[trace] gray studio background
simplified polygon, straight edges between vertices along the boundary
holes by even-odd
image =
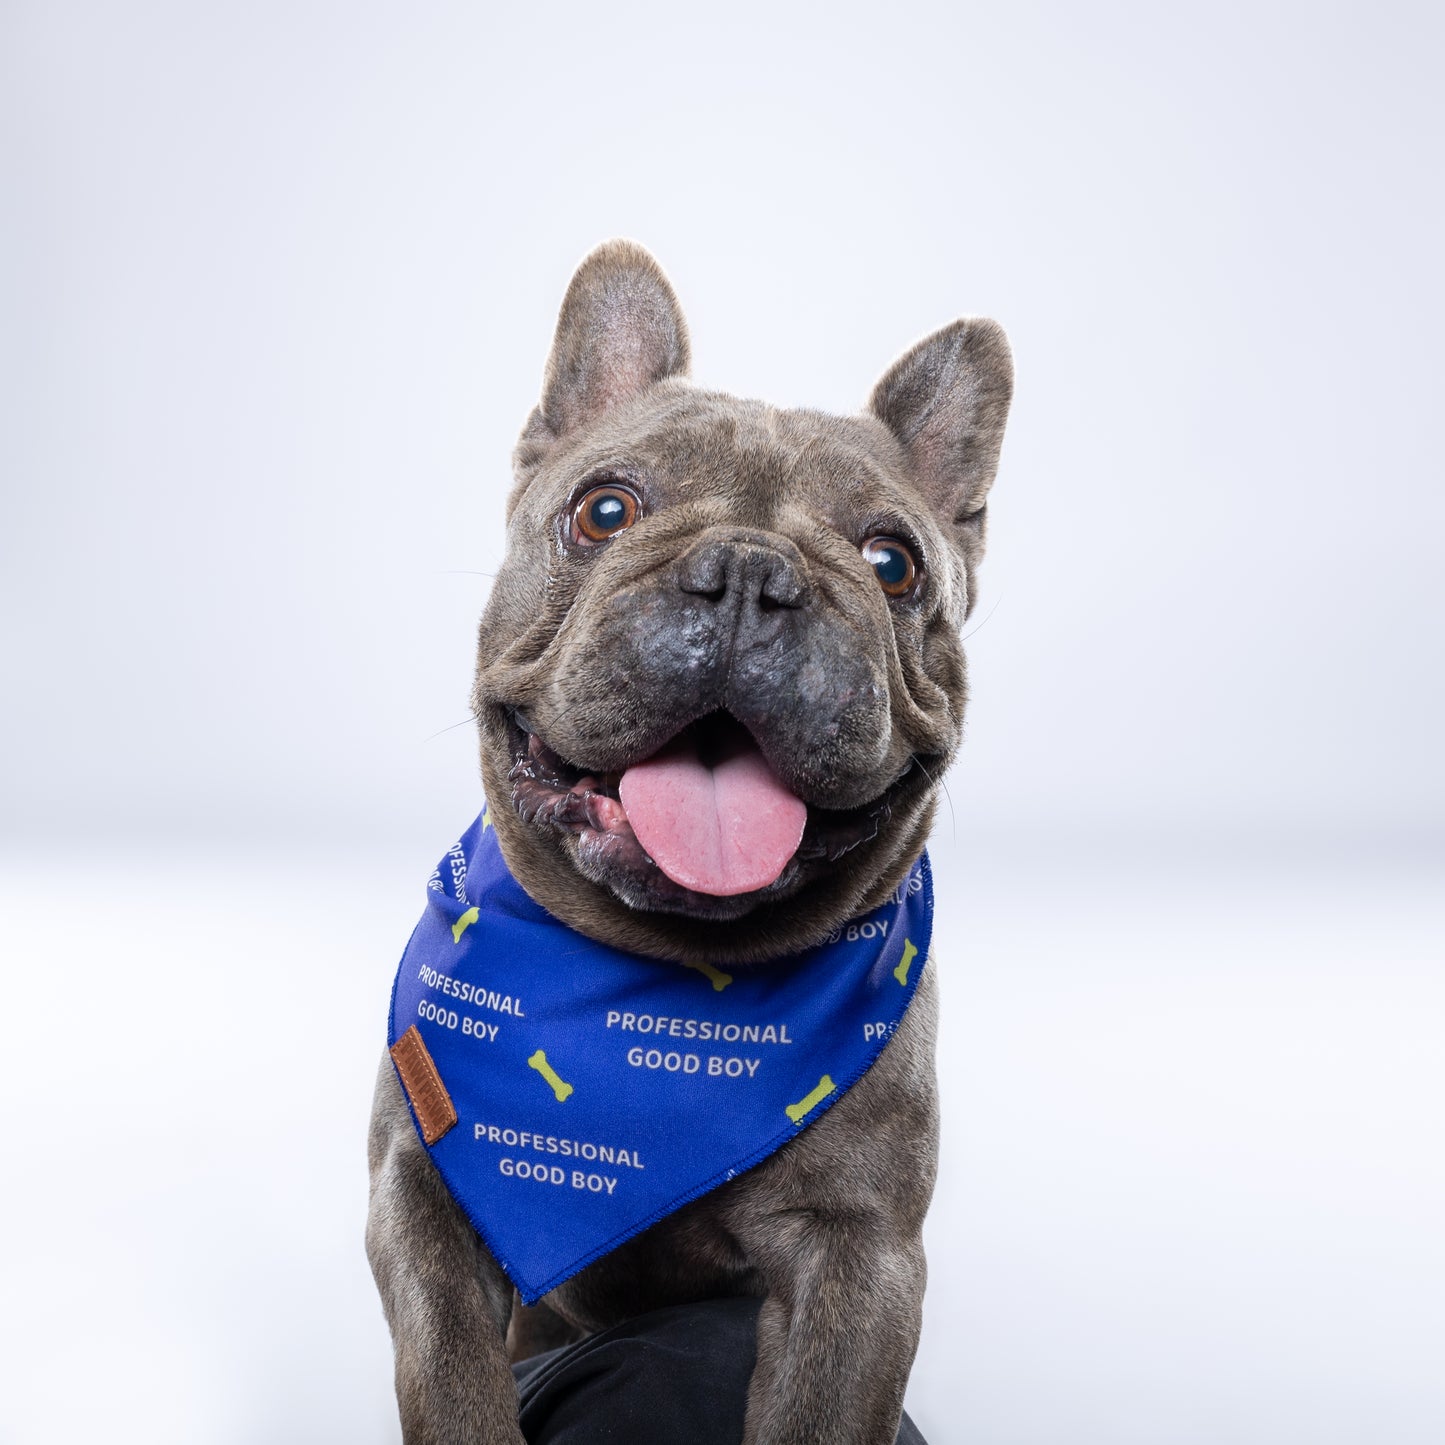
[[[944,1170],[930,1223],[931,1291],[909,1405],[933,1445],[1412,1445],[1445,1437],[1441,845],[1440,9],[1402,5],[578,6],[0,3],[0,677],[0,941],[6,1004],[7,1181],[1,1195],[0,1442],[396,1441],[388,1343],[361,1252],[364,1125],[390,979],[435,860],[479,806],[468,699],[473,628],[499,555],[510,444],[535,396],[557,304],[576,260],[609,234],[641,239],[669,270],[691,320],[700,382],[782,402],[851,411],[901,348],[960,313],[997,316],[1013,337],[1019,381],[975,622],[970,733],[935,840],[946,1017]]]

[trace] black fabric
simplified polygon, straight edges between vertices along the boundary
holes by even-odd
[[[736,1445],[742,1440],[747,1388],[755,1357],[757,1299],[732,1299],[674,1307],[644,1315],[573,1345],[534,1357],[515,1365],[522,1433],[532,1445]],[[896,1445],[927,1445],[905,1413]]]

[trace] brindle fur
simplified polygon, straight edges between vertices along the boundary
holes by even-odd
[[[645,955],[750,966],[810,946],[896,888],[927,837],[940,778],[960,742],[966,677],[958,629],[974,602],[987,496],[995,472],[1013,383],[1007,340],[992,321],[961,320],[919,343],[886,373],[860,417],[778,409],[691,387],[686,326],[668,281],[641,247],[613,241],[582,263],[563,304],[542,395],[516,449],[507,554],[481,625],[476,691],[483,776],[501,846],[515,876],[553,914],[592,938]],[[397,1394],[406,1441],[515,1445],[521,1438],[508,1362],[668,1304],[724,1295],[762,1296],[746,1445],[881,1445],[894,1439],[918,1336],[925,1269],[920,1234],[936,1171],[935,979],[931,960],[910,1010],[875,1065],[834,1107],[771,1158],[600,1259],[528,1311],[465,1219],[420,1144],[388,1058],[380,1069],[370,1136],[371,1195],[367,1248],[395,1343]],[[711,900],[636,878],[579,850],[574,834],[527,823],[509,806],[514,709],[567,760],[601,774],[647,755],[694,718],[722,707],[748,725],[778,776],[822,818],[887,797],[874,834],[838,857],[793,862],[775,886],[739,900]],[[566,520],[577,495],[599,478],[626,479],[646,495],[646,520],[591,552],[571,547]],[[857,548],[876,531],[910,538],[926,575],[917,597],[890,604]]]

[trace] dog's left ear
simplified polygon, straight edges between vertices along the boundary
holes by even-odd
[[[514,457],[519,478],[532,468],[552,445],[657,382],[688,372],[690,352],[686,323],[673,289],[656,261],[642,246],[627,240],[612,240],[597,247],[585,258],[572,278],[562,305],[544,379],[541,400],[528,419]]]
[[[874,389],[868,407],[903,443],[919,487],[961,550],[971,569],[981,555],[987,495],[996,473],[1013,387],[1012,355],[1004,330],[994,321],[974,318],[959,320],[919,342],[890,368]]]

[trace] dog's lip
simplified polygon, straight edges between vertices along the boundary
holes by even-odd
[[[591,770],[569,761],[551,747],[520,711],[513,709],[511,715],[514,724],[513,737],[513,772],[530,762],[543,780],[571,791],[595,791],[616,799],[621,770]]]
[[[528,821],[549,823],[573,834],[590,830],[604,834],[623,834],[636,841],[618,794],[618,784],[625,769],[594,771],[568,761],[546,742],[522,707],[504,706],[513,739],[513,762],[510,773],[514,804]],[[911,754],[897,774],[873,799],[849,809],[837,810],[807,803],[808,819],[796,856],[798,862],[836,862],[848,852],[875,837],[891,813],[891,801],[913,773],[918,759]],[[552,799],[543,804],[535,795],[537,784],[553,793]],[[707,718],[693,720],[664,743],[663,747]],[[664,879],[660,869],[643,852],[648,867]],[[783,879],[758,893],[762,895],[775,890]],[[738,729],[744,727],[728,714],[726,720]],[[529,784],[533,797],[519,796]]]
[[[720,733],[736,747],[736,738],[752,735],[750,730],[725,709],[714,709],[687,722],[656,747],[611,770],[593,769],[566,759],[550,745],[521,708],[511,707],[506,709],[514,722],[528,737],[535,740],[555,764],[579,775],[611,780],[611,795],[616,797],[615,782],[630,766],[644,761],[664,751],[691,730],[706,728],[715,740]],[[752,746],[759,746],[757,738],[752,737]]]

